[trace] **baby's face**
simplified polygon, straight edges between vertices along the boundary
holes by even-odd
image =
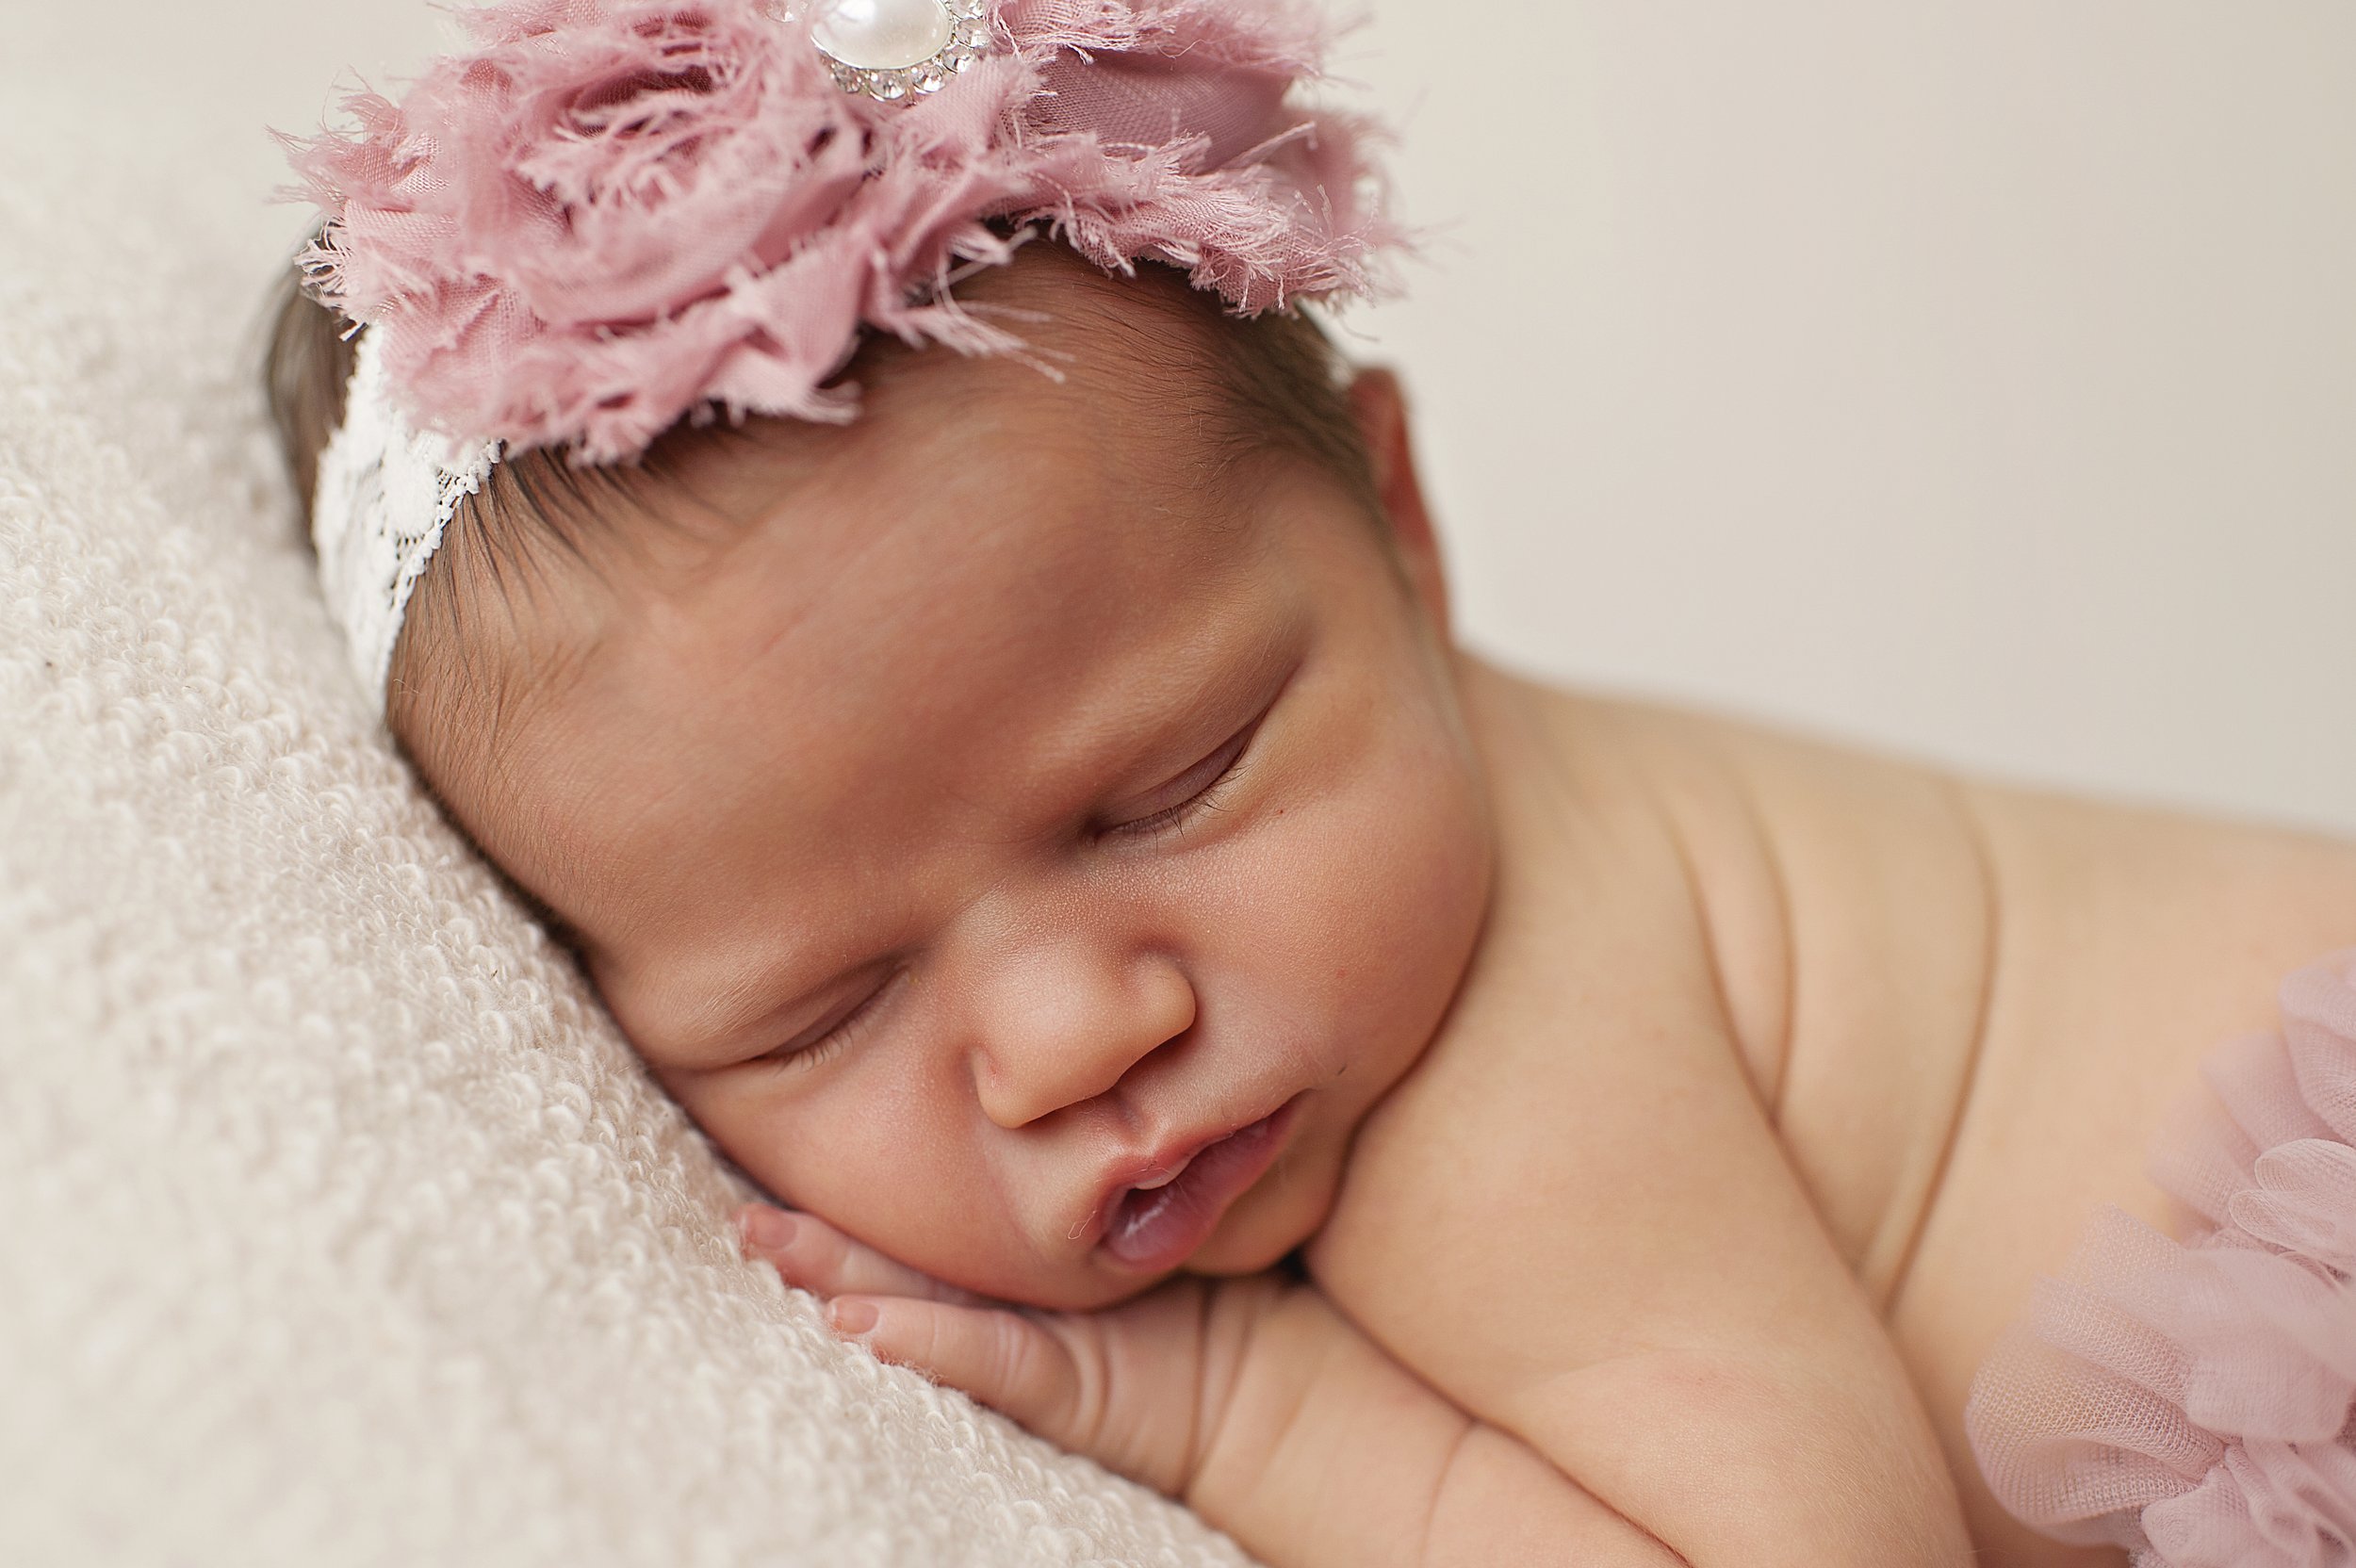
[[[1430,1041],[1464,970],[1486,904],[1490,860],[1484,793],[1460,713],[1427,544],[1406,541],[1417,593],[1348,490],[1309,462],[1273,458],[1218,478],[1194,427],[1120,396],[1130,368],[1094,335],[1049,326],[1025,334],[1072,356],[1063,386],[1006,360],[949,363],[875,388],[860,424],[715,485],[744,485],[754,521],[719,544],[651,545],[579,612],[587,651],[519,710],[497,788],[444,787],[487,850],[577,930],[588,972],[657,1076],[727,1152],[775,1195],[941,1279],[1007,1299],[1088,1308],[1129,1295],[1172,1271],[1239,1272],[1270,1265],[1322,1223],[1356,1125]]]

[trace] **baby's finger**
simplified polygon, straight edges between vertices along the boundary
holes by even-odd
[[[863,1343],[881,1360],[916,1368],[1001,1412],[1038,1435],[1068,1448],[1089,1453],[1096,1435],[1085,1418],[1087,1379],[1068,1342],[1034,1318],[1005,1309],[977,1308],[900,1298],[843,1297],[829,1304],[829,1324],[838,1333]],[[1112,1463],[1110,1455],[1092,1455]]]
[[[982,1298],[943,1283],[864,1246],[817,1217],[750,1203],[739,1211],[738,1217],[744,1251],[772,1265],[788,1283],[826,1297],[853,1293],[911,1297],[966,1305],[980,1305]]]

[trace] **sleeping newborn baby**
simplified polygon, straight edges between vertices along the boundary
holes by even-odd
[[[1307,21],[1266,7],[908,2],[779,16],[753,4],[493,8],[470,53],[301,156],[330,221],[279,321],[271,385],[331,595],[394,735],[445,808],[569,946],[653,1074],[777,1205],[744,1214],[746,1249],[826,1300],[836,1331],[1188,1503],[1270,1564],[1867,1565],[2124,1561],[2037,1537],[2004,1513],[1973,1465],[1964,1412],[1974,1371],[2099,1204],[2182,1225],[2138,1173],[2146,1143],[2216,1040],[2271,1025],[2281,976],[2356,935],[2356,847],[2000,788],[1716,719],[1558,690],[1500,672],[1452,643],[1442,564],[1394,378],[1343,366],[1295,300],[1351,291],[1384,229],[1366,207],[1353,123],[1285,106],[1315,49]],[[2144,1495],[2038,1523],[2137,1548]],[[2170,1496],[2227,1466],[2224,1437]]]

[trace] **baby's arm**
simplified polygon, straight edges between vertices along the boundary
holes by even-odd
[[[1404,1370],[1341,1317],[1317,1291],[1265,1275],[1233,1282],[1182,1278],[1132,1303],[1087,1315],[1011,1311],[941,1285],[856,1243],[814,1217],[797,1215],[790,1243],[756,1250],[790,1282],[834,1298],[833,1318],[846,1329],[875,1314],[855,1335],[883,1359],[916,1367],[999,1409],[1037,1433],[1184,1501],[1273,1568],[1490,1568],[1505,1563],[1592,1568],[1675,1568],[1675,1555],[1588,1495],[1518,1440],[1467,1416]]]
[[[1467,1412],[1517,1435],[1604,1502],[1702,1568],[1949,1568],[1971,1556],[1957,1501],[1928,1422],[1878,1318],[1830,1242],[1755,1095],[1725,1018],[1677,850],[1638,811],[1618,817],[1612,800],[1584,810],[1530,809],[1532,835],[1571,820],[1595,828],[1531,857],[1550,873],[1543,881],[1504,870],[1485,947],[1443,1035],[1362,1128],[1335,1212],[1307,1251],[1313,1274],[1335,1304],[1391,1353]]]

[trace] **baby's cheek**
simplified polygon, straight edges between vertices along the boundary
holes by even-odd
[[[664,1086],[717,1147],[782,1204],[814,1214],[907,1263],[920,1251],[937,1251],[936,1237],[953,1233],[952,1222],[909,1199],[940,1187],[919,1166],[924,1146],[920,1138],[901,1139],[886,1120],[871,1113],[874,1095],[841,1072],[797,1084],[789,1076],[799,1070],[754,1063],[715,1072],[664,1077]]]
[[[878,1051],[823,1081],[781,1089],[742,1085],[734,1093],[690,1090],[679,1097],[720,1148],[785,1205],[816,1215],[880,1252],[945,1282],[992,1298],[1065,1310],[1091,1310],[1136,1293],[1136,1282],[1101,1276],[1078,1260],[1043,1260],[1029,1243],[1003,1189],[1010,1176],[989,1168],[983,1154],[957,1134],[965,1119],[918,1075],[892,1070],[907,1055]]]
[[[1351,1020],[1362,1044],[1387,1059],[1401,1050],[1418,1052],[1438,1022],[1468,960],[1485,908],[1490,863],[1478,817],[1452,777],[1424,779],[1422,789],[1405,777],[1369,793],[1333,837],[1352,848],[1351,862],[1328,875],[1332,895],[1322,912],[1329,931],[1329,960],[1320,978],[1331,988],[1336,1008]]]

